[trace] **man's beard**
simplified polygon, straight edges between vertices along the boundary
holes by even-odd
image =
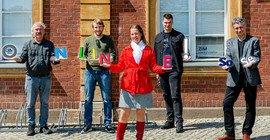
[[[98,36],[102,35],[102,32],[95,32],[95,35]]]
[[[38,35],[42,36],[42,34],[34,34],[33,37],[34,38],[38,36]]]

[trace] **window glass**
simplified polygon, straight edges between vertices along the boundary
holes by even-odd
[[[2,20],[3,32],[3,36],[18,35],[31,35],[31,28],[32,18],[32,14],[8,14],[4,13],[2,17],[3,21]]]
[[[223,56],[224,48],[224,37],[196,37],[196,56],[198,59],[211,58],[218,58],[222,56]]]
[[[172,14],[173,18],[173,28],[177,30],[182,32],[184,34],[189,34],[188,13],[186,12],[175,13],[175,12],[173,13],[173,12],[169,14]],[[160,15],[160,19],[161,19],[160,23],[161,27],[160,25],[160,31],[163,31],[164,30],[162,22],[163,18],[163,15],[167,13],[165,13],[161,12]]]
[[[202,13],[198,13],[197,11],[196,16],[196,34],[224,34],[224,13],[207,13],[209,12]]]
[[[2,61],[3,62],[1,66],[0,67],[4,67],[7,65],[6,64],[10,66],[14,63],[14,67],[18,66],[20,64],[15,63],[14,62],[15,61],[8,60],[4,60],[4,57],[7,57],[20,56],[22,51],[22,48],[25,42],[31,39],[32,35],[31,29],[32,23],[32,0],[0,0],[0,16],[3,18],[0,18],[1,22],[0,31],[0,65]]]
[[[2,11],[32,11],[32,0],[2,0]]]
[[[160,9],[161,11],[165,10],[176,11],[184,10],[188,10],[188,0],[160,0]]]
[[[196,0],[196,9],[195,7],[196,11],[214,10],[224,10],[224,0]]]
[[[28,41],[29,41],[29,37],[15,37],[13,38],[3,38],[3,47],[5,47],[7,45],[12,45],[16,46],[17,51],[17,55],[15,56],[20,56],[21,54],[22,48],[25,42]]]

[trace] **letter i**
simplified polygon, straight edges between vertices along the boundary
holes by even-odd
[[[95,59],[95,49],[93,47],[93,59]]]

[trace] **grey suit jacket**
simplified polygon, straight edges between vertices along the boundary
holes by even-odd
[[[255,63],[253,63],[252,67],[248,68],[243,67],[244,73],[248,82],[251,86],[256,86],[260,84],[261,84],[261,80],[259,72],[258,67],[257,67],[261,59],[261,52],[258,38],[248,35],[247,35],[244,46],[243,53],[243,57],[247,57],[252,56],[254,59]],[[226,60],[231,60],[233,63],[228,70],[227,80],[226,84],[230,87],[235,87],[239,80],[240,64],[241,66],[239,55],[238,43],[238,39],[237,37],[233,37],[227,41],[226,58]]]

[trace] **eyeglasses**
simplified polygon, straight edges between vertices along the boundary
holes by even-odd
[[[99,40],[96,40],[96,45],[99,47],[97,48],[101,48]]]

